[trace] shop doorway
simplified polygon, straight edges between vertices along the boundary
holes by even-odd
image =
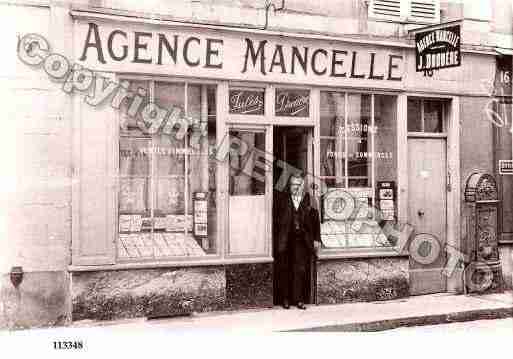
[[[280,181],[289,177],[290,173],[286,173],[287,168],[279,163],[284,163],[307,174],[305,182],[305,191],[311,186],[309,182],[313,177],[313,127],[285,126],[273,126],[273,153],[274,157],[273,178],[273,219],[280,215],[276,211],[276,203],[279,190],[284,185]],[[307,303],[314,303],[314,266],[311,262],[307,269],[308,274],[305,298]],[[282,302],[277,289],[279,285],[280,276],[277,273],[276,259],[274,262],[274,304],[278,304]],[[277,258],[276,228],[273,224],[273,258]]]
[[[445,248],[446,240],[447,214],[447,171],[446,138],[422,138],[408,137],[408,223],[414,227],[414,236],[410,246],[410,295],[418,295],[445,292],[447,279],[443,273],[443,269],[446,262]]]

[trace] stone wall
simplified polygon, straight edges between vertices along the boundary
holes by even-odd
[[[330,304],[350,302],[389,300],[409,296],[409,286],[408,257],[395,257],[394,258],[342,259],[321,261],[318,265],[317,293],[319,304]]]
[[[37,33],[47,38],[52,45],[52,50],[65,54],[65,49],[71,50],[71,19],[66,8],[58,6],[18,6],[12,3],[0,4],[0,19],[4,25],[2,36],[4,47],[0,69],[0,93],[2,97],[2,138],[0,150],[4,155],[1,172],[3,182],[0,191],[0,217],[3,221],[0,230],[0,328],[25,328],[29,327],[63,325],[70,319],[68,264],[70,260],[71,228],[71,99],[59,89],[59,84],[50,81],[43,69],[29,66],[20,61],[17,56],[18,39],[26,33]],[[21,284],[17,289],[10,283],[9,272],[13,266],[21,266],[25,273]]]
[[[499,245],[499,251],[502,269],[504,289],[509,290],[513,290],[513,243],[508,245]]]
[[[72,315],[74,321],[86,319],[105,320],[139,317],[161,317],[172,316],[194,311],[199,312],[268,307],[272,307],[272,264],[243,264],[239,265],[198,267],[124,270],[87,272],[77,272],[72,274]]]
[[[0,277],[0,328],[15,329],[19,329],[41,327],[62,326],[70,322],[70,310],[71,306],[69,288],[69,274],[62,271],[48,271],[44,272],[29,272],[24,275],[22,283],[16,289],[11,283],[9,274],[5,274]]]

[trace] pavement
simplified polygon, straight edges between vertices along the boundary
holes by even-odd
[[[295,307],[286,310],[279,307],[265,309],[224,312],[194,313],[189,316],[159,319],[148,319],[144,318],[110,321],[80,321],[72,323],[71,328],[99,327],[98,326],[121,330],[150,329],[177,331],[196,331],[251,332],[301,331],[379,331],[411,326],[431,325],[489,319],[513,318],[513,291],[507,291],[503,293],[480,295],[459,295],[444,293],[411,297],[388,301],[323,305],[308,305],[306,310],[300,310]]]

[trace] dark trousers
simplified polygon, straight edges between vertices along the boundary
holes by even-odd
[[[300,302],[306,303],[306,285],[307,277],[306,273],[309,256],[308,249],[303,239],[299,237],[302,234],[290,234],[288,240],[288,245],[286,250],[278,255],[278,261],[279,289],[282,300],[287,299],[291,305]]]

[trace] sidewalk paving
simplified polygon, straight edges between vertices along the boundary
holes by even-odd
[[[187,317],[182,317],[148,320],[144,318],[102,322],[94,321],[80,321],[72,324],[71,328],[80,328],[98,326],[121,330],[142,329],[151,329],[181,331],[193,331],[216,330],[231,332],[314,331],[373,331],[397,328],[403,326],[428,325],[475,320],[513,317],[513,292],[509,291],[504,293],[481,295],[457,295],[446,293],[411,297],[389,301],[324,305],[309,305],[307,310],[300,310],[295,307],[285,310],[280,307],[230,312],[195,313]]]

